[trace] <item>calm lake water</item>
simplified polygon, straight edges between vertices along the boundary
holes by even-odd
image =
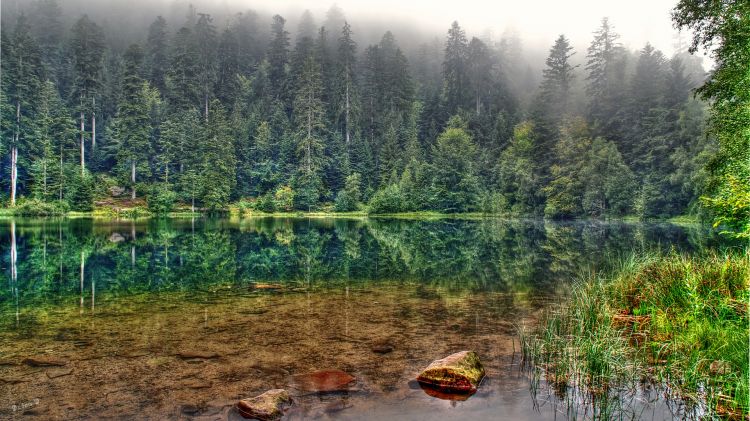
[[[0,418],[33,417],[40,419],[240,419],[232,405],[240,398],[251,397],[273,388],[287,388],[297,400],[287,419],[487,419],[550,420],[565,414],[548,394],[533,400],[526,374],[520,370],[516,327],[533,325],[546,308],[563,299],[572,281],[583,273],[608,270],[616,260],[638,250],[671,249],[693,253],[725,246],[706,227],[602,222],[560,223],[493,219],[417,221],[408,220],[259,218],[255,219],[187,219],[132,221],[77,219],[0,219],[0,261],[3,280],[0,292]],[[446,400],[428,395],[411,380],[433,360],[463,349],[477,350],[488,373],[477,394],[466,400]],[[342,369],[358,379],[348,391],[330,394],[309,393],[298,389],[293,376],[322,369]],[[669,407],[643,403],[638,417],[661,420],[670,417]],[[27,357],[63,365],[40,367],[23,362]]]

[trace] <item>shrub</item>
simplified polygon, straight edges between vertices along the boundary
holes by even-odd
[[[395,213],[403,211],[403,196],[400,187],[396,184],[391,184],[375,193],[370,201],[370,213],[376,214],[391,213]]]
[[[276,209],[281,211],[290,212],[293,210],[295,193],[291,187],[285,185],[278,188],[274,195],[274,205]]]
[[[152,187],[151,194],[148,195],[147,200],[148,210],[158,215],[165,215],[172,211],[177,197],[176,193],[171,190],[168,185],[158,184]]]
[[[63,215],[69,211],[70,207],[67,202],[61,201],[45,202],[38,199],[19,200],[19,204],[13,209],[14,215],[25,216],[52,216]]]
[[[357,203],[348,191],[343,188],[336,196],[334,208],[336,212],[348,212],[357,210]]]
[[[264,212],[271,213],[275,211],[275,204],[272,196],[270,192],[259,197],[256,203],[256,210]]]

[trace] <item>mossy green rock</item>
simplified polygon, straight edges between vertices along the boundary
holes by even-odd
[[[420,383],[443,390],[462,393],[474,393],[485,374],[485,371],[476,352],[472,351],[462,351],[432,362],[417,378]]]
[[[277,420],[281,418],[285,409],[292,404],[292,400],[286,390],[280,389],[272,389],[258,396],[252,398],[240,400],[237,404],[237,408],[242,416],[246,418],[250,418],[265,421]]]

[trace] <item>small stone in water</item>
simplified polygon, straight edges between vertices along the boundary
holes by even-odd
[[[462,351],[439,360],[433,361],[416,379],[421,383],[439,389],[452,392],[472,393],[476,392],[478,385],[486,373],[475,351]]]
[[[252,418],[264,421],[276,420],[281,418],[285,409],[293,402],[286,390],[280,389],[272,389],[258,396],[252,398],[240,400],[237,404],[237,408],[242,416],[246,418]]]

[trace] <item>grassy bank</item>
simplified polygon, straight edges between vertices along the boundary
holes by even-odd
[[[731,254],[691,257],[675,254],[666,255],[654,254],[628,259],[609,276],[591,275],[576,284],[567,303],[551,311],[535,331],[521,331],[521,341],[524,360],[533,375],[533,389],[537,390],[543,377],[551,390],[572,407],[589,407],[596,418],[619,418],[633,408],[629,403],[642,397],[644,388],[651,387],[675,400],[686,404],[686,409],[699,416],[746,419],[749,413],[748,392],[748,313],[750,258],[746,251]]]

